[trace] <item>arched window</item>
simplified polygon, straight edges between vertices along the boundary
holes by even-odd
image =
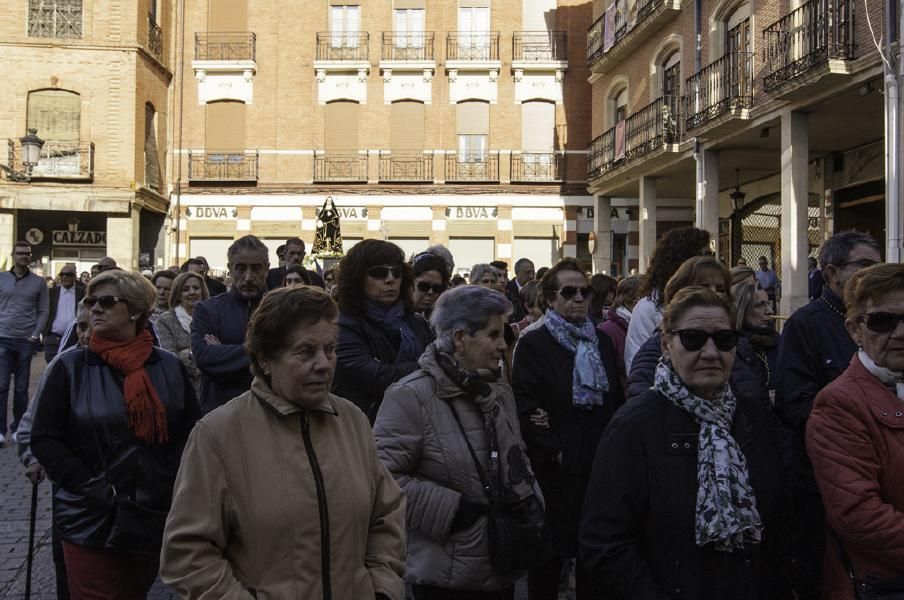
[[[34,168],[34,177],[70,177],[82,175],[80,148],[80,122],[81,96],[74,92],[62,90],[38,90],[29,93],[27,111],[27,129],[36,129],[38,136],[44,140],[38,165]]]
[[[608,99],[607,114],[608,127],[613,127],[620,122],[624,121],[628,115],[628,90],[626,85],[613,90],[610,94]]]

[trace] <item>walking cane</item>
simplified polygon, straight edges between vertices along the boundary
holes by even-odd
[[[30,600],[31,596],[31,587],[32,573],[34,554],[34,542],[36,523],[36,515],[38,495],[37,496],[38,487],[38,483],[33,481],[32,486],[31,506],[29,532],[28,552],[27,557],[27,567],[24,600]]]

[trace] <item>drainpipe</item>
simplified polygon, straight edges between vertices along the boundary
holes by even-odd
[[[886,41],[887,59],[884,68],[886,115],[886,224],[886,262],[901,263],[902,239],[902,227],[901,192],[899,184],[900,178],[899,168],[901,152],[901,140],[899,108],[899,80],[893,68],[893,40],[895,36],[895,29],[893,0],[886,0]],[[899,70],[901,65],[899,60]]]
[[[696,168],[695,183],[695,226],[704,229],[703,218],[704,212],[703,207],[705,192],[704,170],[702,148],[702,142],[695,136],[694,141],[694,157]],[[695,0],[694,6],[695,48],[695,75],[702,70],[702,0]],[[699,88],[694,95],[695,102],[694,107],[696,113],[702,108],[698,106],[700,99]],[[698,78],[695,85],[701,85]]]

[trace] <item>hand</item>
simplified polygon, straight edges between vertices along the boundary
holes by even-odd
[[[215,336],[211,334],[206,334],[204,337],[205,342],[209,345],[220,345],[221,341]]]
[[[32,464],[27,468],[25,472],[25,476],[34,484],[40,483],[45,479],[46,475],[45,469],[37,462]]]
[[[550,429],[549,420],[549,416],[547,412],[542,409],[538,408],[535,412],[530,415],[530,421],[532,425],[538,429],[542,429],[546,430]]]

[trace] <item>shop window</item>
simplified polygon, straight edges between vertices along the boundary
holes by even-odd
[[[82,0],[29,0],[28,25],[28,33],[29,37],[50,38],[82,38],[83,4]]]

